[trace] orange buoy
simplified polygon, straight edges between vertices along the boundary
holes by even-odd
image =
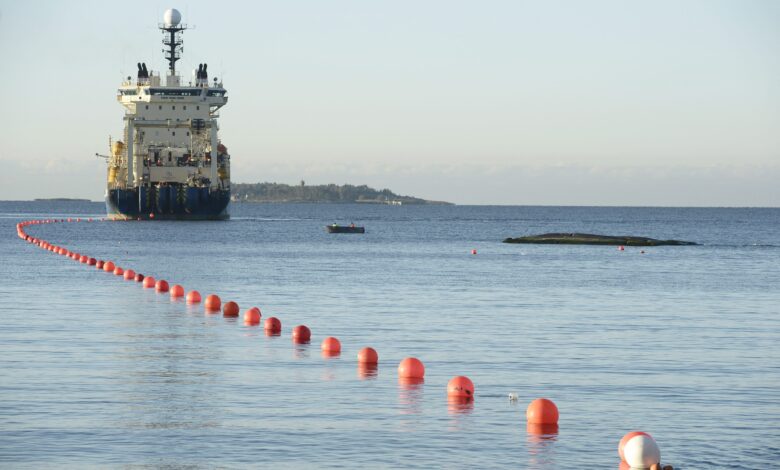
[[[282,327],[281,322],[278,318],[274,317],[270,317],[265,320],[264,325],[264,329],[266,333],[271,335],[276,334],[280,334]]]
[[[378,364],[378,354],[376,350],[370,347],[363,347],[358,353],[358,364]]]
[[[255,307],[252,307],[246,311],[244,315],[244,323],[248,325],[259,325],[261,318],[261,312],[259,308]]]
[[[107,272],[113,272],[115,268],[115,267],[114,263],[110,261],[106,261],[103,265],[103,270]]]
[[[94,258],[89,258],[87,264],[90,266],[95,266],[97,262],[98,261]]]
[[[193,291],[188,292],[186,296],[186,302],[189,304],[200,303],[201,301],[201,297],[200,293],[196,290],[191,290]]]
[[[293,342],[301,344],[310,342],[311,336],[311,332],[309,328],[304,325],[298,325],[293,328],[292,332],[292,336]]]
[[[124,269],[118,266],[116,268],[115,266],[114,272],[113,270],[114,275],[121,276],[124,274]]]
[[[104,266],[104,261],[102,260],[97,260],[95,264],[95,267],[100,270],[102,270]]]
[[[150,213],[149,216],[150,219],[154,219],[155,215],[154,213]]]
[[[340,356],[341,352],[339,351],[322,350],[321,353],[322,357],[327,359],[328,358],[336,358]]]
[[[130,281],[134,279],[136,274],[133,269],[126,269],[124,273],[124,279]]]
[[[156,283],[156,281],[152,276],[148,276],[143,279],[143,284],[142,284],[144,288],[154,288]]]
[[[557,424],[537,424],[527,423],[526,430],[530,437],[531,436],[533,441],[541,443],[545,440],[549,440],[558,434],[559,429]]]
[[[169,285],[167,281],[160,279],[162,280],[158,280],[155,284],[155,290],[160,293],[164,293],[169,291]]]
[[[398,380],[399,388],[410,391],[419,390],[425,382],[425,378],[420,378],[400,377],[399,375]]]
[[[468,377],[462,376],[456,376],[449,381],[447,385],[447,396],[453,398],[457,398],[474,399],[474,384]]]
[[[142,282],[145,278],[145,276],[143,274],[139,273],[137,273],[134,278],[135,282]]]
[[[80,263],[82,263],[86,264],[89,258],[85,255],[81,255],[79,258]]]
[[[173,286],[172,286],[170,290],[170,294],[171,298],[176,298],[183,297],[184,295],[184,290],[183,286],[177,284]]]
[[[211,311],[216,312],[220,311],[221,307],[221,299],[216,294],[211,294],[206,297],[204,305],[206,311]]]
[[[476,249],[472,249],[471,252],[472,255],[476,255],[477,254],[477,250]]]
[[[625,250],[624,246],[620,245],[622,246],[618,246],[618,250],[620,251],[624,251]]]
[[[239,305],[233,301],[229,301],[224,304],[222,309],[223,311],[223,316],[228,317],[235,317],[239,316],[239,310],[240,312]]]
[[[425,368],[423,364],[419,359],[412,357],[408,357],[399,362],[398,371],[399,378],[405,378],[420,379],[424,378]]]
[[[527,408],[526,412],[527,422],[533,424],[558,424],[559,412],[557,407],[551,400],[543,398],[539,398],[532,401]]]
[[[339,340],[335,337],[326,337],[321,344],[321,350],[326,352],[337,353],[341,352],[341,344]]]
[[[624,450],[625,444],[632,438],[639,435],[643,435],[647,436],[652,437],[651,435],[645,432],[639,431],[633,431],[624,435],[619,442],[618,450],[618,454],[621,460],[621,461],[625,461]]]

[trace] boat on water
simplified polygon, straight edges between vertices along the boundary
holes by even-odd
[[[354,224],[346,225],[339,225],[334,223],[326,226],[326,230],[330,233],[342,233],[361,234],[365,233],[365,227],[361,226],[355,226]]]
[[[207,63],[200,64],[187,83],[177,72],[176,63],[181,57],[183,41],[182,34],[187,29],[178,10],[169,8],[158,28],[162,31],[165,57],[169,68],[161,78],[161,72],[148,69],[145,63],[138,63],[136,78],[129,76],[118,89],[117,100],[125,109],[123,139],[109,142],[110,154],[105,157],[108,163],[106,197],[108,218],[144,218],[192,220],[217,220],[229,218],[228,207],[230,200],[230,155],[219,139],[217,121],[219,109],[227,103],[227,92],[216,76],[210,84]]]

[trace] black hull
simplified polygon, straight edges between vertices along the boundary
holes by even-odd
[[[153,219],[174,220],[224,220],[229,218],[228,207],[230,200],[230,190],[211,190],[204,188],[168,186],[159,188],[149,188],[143,187],[139,189],[116,189],[108,190],[106,201],[107,214],[109,218]]]

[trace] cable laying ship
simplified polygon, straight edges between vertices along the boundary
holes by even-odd
[[[230,200],[230,157],[225,146],[218,141],[218,110],[227,103],[226,91],[216,77],[210,86],[208,78],[207,64],[200,64],[193,81],[183,84],[174,66],[181,56],[183,42],[180,35],[188,27],[181,23],[181,13],[175,9],[168,9],[164,15],[164,22],[158,26],[163,33],[164,53],[169,65],[164,85],[158,72],[149,71],[144,63],[139,63],[136,81],[129,77],[118,90],[117,99],[125,108],[123,141],[110,142],[106,199],[108,218],[151,218],[193,220],[216,220],[229,218],[228,207]]]

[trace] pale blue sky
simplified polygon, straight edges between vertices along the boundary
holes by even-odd
[[[231,102],[221,111],[222,138],[232,156],[234,182],[262,181],[365,184],[427,198],[478,204],[738,205],[780,206],[780,1],[690,1],[378,1],[350,0],[162,3],[157,1],[115,2],[23,2],[0,0],[0,96],[5,110],[0,115],[0,199],[66,196],[102,199],[106,166],[91,155],[107,152],[108,135],[121,136],[123,110],[115,100],[115,90],[123,76],[132,75],[139,60],[158,70],[164,68],[158,24],[166,7],[177,7],[194,29],[185,32],[182,71],[208,61],[210,74],[223,77]]]

